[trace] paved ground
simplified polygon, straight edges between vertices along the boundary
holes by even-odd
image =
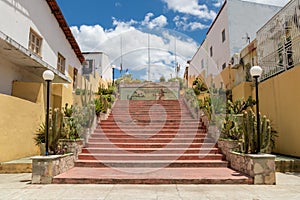
[[[19,199],[25,200],[30,199],[81,199],[115,200],[185,200],[189,200],[193,199],[198,200],[268,200],[300,200],[300,173],[286,173],[288,174],[277,173],[277,185],[273,186],[249,185],[90,185],[58,185],[54,184],[50,185],[35,185],[29,184],[31,178],[31,174],[0,174],[0,199],[6,200]]]

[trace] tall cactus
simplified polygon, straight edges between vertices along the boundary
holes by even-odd
[[[254,153],[254,152],[257,148],[257,141],[258,137],[256,128],[257,126],[256,118],[254,112],[251,110],[247,111],[243,111],[243,125],[242,152],[245,153]],[[260,130],[261,143],[261,147],[260,152],[268,152],[270,151],[272,132],[271,134],[271,129],[270,120],[266,118],[266,116],[261,117],[259,113],[261,119]]]
[[[62,112],[59,109],[55,108],[55,109],[50,111],[50,117],[49,136],[49,144],[50,152],[51,150],[54,154],[57,153],[58,149],[58,141],[61,137],[62,134],[63,120]]]
[[[91,127],[94,119],[95,112],[95,108],[94,103],[92,100],[93,94],[92,90],[92,86],[90,84],[90,89],[88,90],[87,80],[85,80],[85,86],[84,93],[82,90],[81,95],[82,111],[84,116],[83,127],[87,127],[87,128]]]
[[[261,141],[263,141],[261,147],[261,152],[266,152],[270,151],[271,143],[272,132],[271,129],[270,120],[266,118],[265,114],[262,118],[261,123],[262,121],[261,126]]]
[[[86,79],[85,82],[85,89],[83,90],[81,90],[81,95],[80,93],[81,99],[82,107],[84,107],[91,103],[92,97],[92,87],[90,84],[90,90],[88,90],[87,81]]]

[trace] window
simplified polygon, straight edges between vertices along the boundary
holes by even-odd
[[[64,74],[65,72],[65,59],[59,52],[58,54],[57,69]]]
[[[75,67],[73,70],[73,88],[77,88],[77,81],[78,71]]]
[[[226,64],[225,62],[222,66],[222,69],[225,69],[226,68]]]
[[[202,58],[201,63],[201,69],[204,69],[204,60]]]
[[[226,39],[225,28],[222,32],[222,41],[223,43]]]
[[[213,47],[211,45],[210,50],[210,57],[214,56],[213,55]]]
[[[34,53],[41,56],[41,52],[42,38],[35,32],[31,29],[30,31],[29,38],[29,46],[28,48]]]
[[[92,73],[94,68],[94,60],[90,59],[86,59],[86,62],[83,68],[83,75],[88,75]]]

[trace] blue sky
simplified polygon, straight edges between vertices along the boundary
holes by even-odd
[[[210,11],[212,16],[207,19],[200,19],[197,15],[189,14],[188,11],[183,11],[179,12],[177,8],[173,8],[174,6],[167,3],[169,1],[159,0],[90,0],[86,1],[62,0],[57,0],[70,26],[91,25],[100,24],[104,29],[109,29],[113,27],[113,17],[119,21],[127,22],[131,20],[142,21],[148,13],[153,13],[153,18],[161,16],[165,16],[167,20],[167,25],[163,28],[173,29],[181,32],[193,38],[196,42],[200,44],[212,20],[220,8],[222,0],[217,0],[209,1],[205,0],[199,1],[199,5],[206,5],[209,13]],[[194,27],[184,27],[184,24],[180,25],[175,23],[174,18],[178,16],[187,20],[185,25],[189,23],[200,23],[204,26],[201,28],[196,26]]]
[[[196,52],[199,45],[205,37],[207,30],[219,11],[224,0],[85,0],[57,0],[58,3],[82,51],[102,51],[108,55],[112,64],[118,67],[122,64],[123,68],[128,69],[136,78],[147,79],[148,53],[148,46],[151,50],[150,56],[151,74],[151,80],[156,81],[162,76],[168,79],[175,76],[175,65],[181,65],[179,75],[182,76],[187,60],[191,59]],[[259,3],[267,3],[275,5],[284,5],[290,0],[246,0]]]

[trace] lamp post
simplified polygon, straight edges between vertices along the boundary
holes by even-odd
[[[49,127],[49,107],[50,97],[49,99],[50,93],[49,95],[50,89],[50,84],[51,82],[54,78],[54,74],[51,70],[47,70],[43,72],[43,78],[47,83],[47,99],[46,103],[47,101],[46,110],[46,124],[45,122],[46,127],[46,131],[45,144],[46,142],[45,146],[46,150],[45,155],[47,156],[49,155],[48,148],[49,144],[48,143]]]
[[[256,153],[260,153],[261,143],[260,128],[260,124],[259,107],[259,103],[258,86],[258,78],[261,76],[262,72],[262,68],[259,66],[253,66],[252,68],[251,66],[250,72],[251,76],[255,79],[256,95],[256,108],[257,126],[257,148]]]
[[[112,84],[114,85],[115,74],[115,70],[116,66],[114,65],[112,65]]]

